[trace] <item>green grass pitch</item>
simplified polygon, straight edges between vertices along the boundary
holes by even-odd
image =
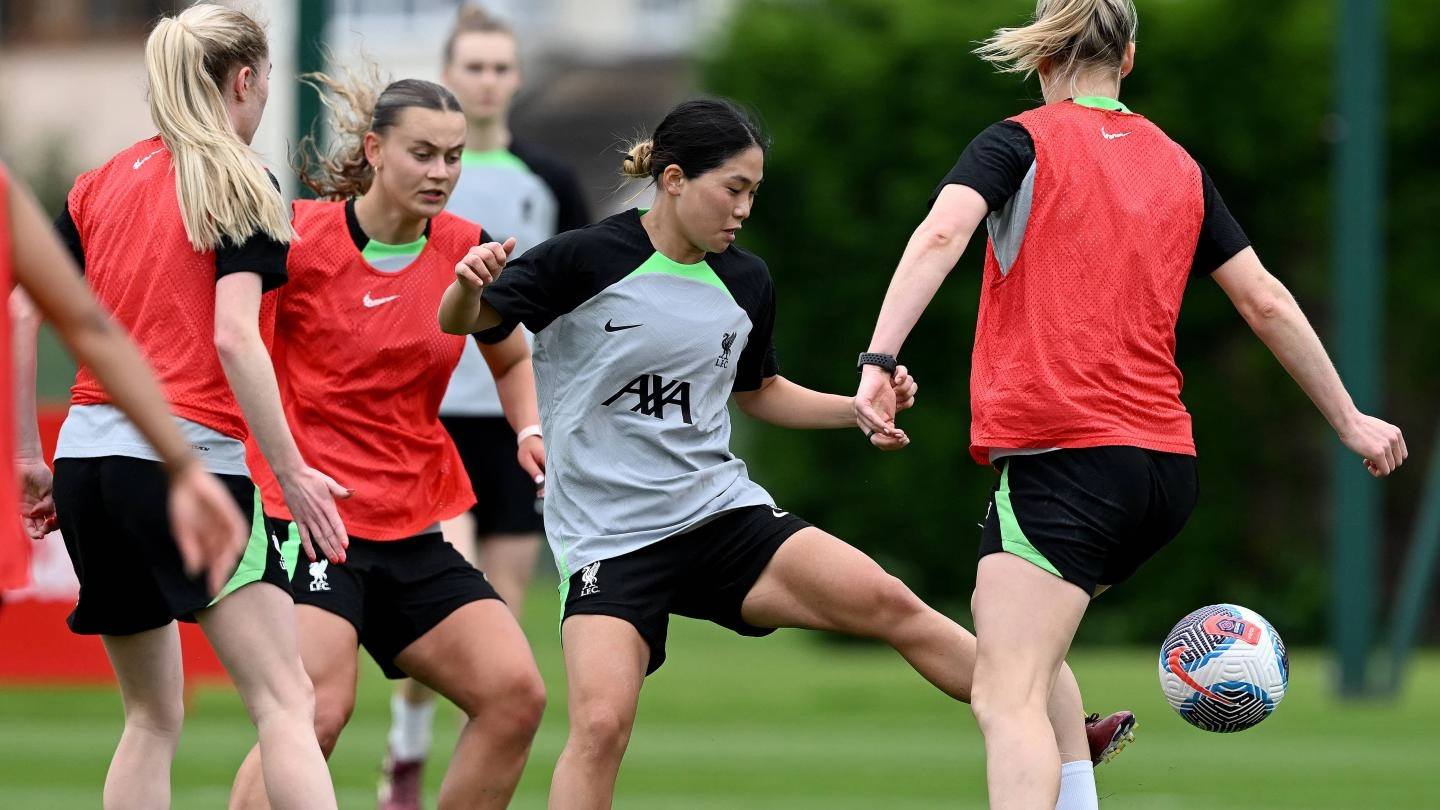
[[[782,810],[908,810],[985,807],[982,740],[966,707],[953,703],[919,679],[891,652],[871,647],[821,644],[799,632],[783,631],[767,639],[746,639],[678,618],[672,625],[669,662],[646,684],[634,738],[619,780],[616,807],[639,810]],[[1291,690],[1273,717],[1252,731],[1220,736],[1191,729],[1169,710],[1157,686],[1155,655],[1147,649],[1084,649],[1071,657],[1092,711],[1131,708],[1139,717],[1138,741],[1097,773],[1103,807],[1139,810],[1440,808],[1440,653],[1422,655],[1397,703],[1339,703],[1331,696],[1328,658],[1313,651],[1294,652]],[[122,726],[118,698],[112,689],[0,689],[0,808],[97,808],[107,762]],[[254,737],[238,700],[227,688],[198,689],[174,767],[175,808],[223,808],[231,777]],[[342,808],[373,808],[376,776],[388,725],[388,685],[367,660],[357,711],[331,763]],[[526,624],[551,694],[549,707],[513,808],[544,808],[549,774],[564,740],[564,687],[551,595],[536,593]],[[456,712],[440,710],[436,726],[436,754],[426,780],[432,802],[456,727]]]

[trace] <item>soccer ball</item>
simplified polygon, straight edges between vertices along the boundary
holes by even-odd
[[[1283,642],[1270,623],[1254,611],[1237,605],[1219,604],[1197,609],[1178,622],[1166,637],[1159,655],[1159,679],[1166,698],[1182,719],[1203,730],[1225,733],[1249,729],[1268,717],[1284,697],[1288,682],[1288,656]]]

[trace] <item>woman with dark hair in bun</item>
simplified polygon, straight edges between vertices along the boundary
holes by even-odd
[[[570,733],[553,778],[549,803],[566,809],[610,807],[619,767],[631,733],[643,678],[662,664],[670,614],[706,620],[748,636],[763,636],[780,627],[812,628],[874,638],[893,646],[930,682],[957,699],[967,700],[975,645],[973,635],[927,605],[864,553],[779,507],[730,450],[729,399],[754,418],[789,428],[854,428],[852,399],[807,389],[780,376],[773,344],[775,291],[767,265],[735,244],[762,181],[767,140],[742,110],[724,100],[694,100],[675,107],[648,139],[630,148],[622,171],[657,187],[653,208],[625,210],[594,225],[553,237],[514,260],[493,283],[460,266],[438,314],[444,331],[497,341],[522,324],[536,335],[534,365],[548,460],[545,525],[563,584],[562,640],[567,673]],[[901,409],[912,404],[917,386],[903,367],[895,367],[889,384]],[[892,427],[866,436],[879,450],[901,449],[910,440]],[[1081,728],[1078,690],[1065,708]]]
[[[491,279],[515,244],[492,241],[480,226],[444,211],[460,171],[467,124],[455,97],[440,85],[420,80],[399,80],[379,90],[376,82],[346,80],[310,75],[335,118],[339,145],[314,168],[304,164],[301,176],[323,201],[298,201],[292,208],[297,240],[287,263],[291,281],[276,303],[273,355],[287,417],[306,456],[320,458],[355,488],[340,510],[350,539],[344,559],[291,568],[302,661],[315,689],[315,731],[328,757],[353,711],[361,645],[390,678],[412,677],[455,703],[467,716],[437,800],[440,808],[501,808],[508,804],[523,769],[544,705],[544,687],[522,631],[493,588],[441,535],[439,523],[468,509],[476,501],[457,450],[438,418],[440,402],[466,340],[440,332],[433,314],[460,261],[470,273]],[[257,469],[271,526],[291,556],[298,544],[266,470]],[[237,776],[231,807],[264,807],[255,749]],[[519,334],[484,348],[493,368],[530,363],[529,349]],[[505,403],[525,425],[537,422],[533,387]],[[544,468],[543,447],[532,441],[520,460],[534,476]]]

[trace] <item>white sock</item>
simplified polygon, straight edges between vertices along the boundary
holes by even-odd
[[[1094,774],[1094,766],[1089,760],[1062,763],[1059,799],[1055,810],[1098,810],[1098,797]]]
[[[391,700],[392,724],[388,739],[390,752],[395,759],[408,762],[422,760],[427,757],[431,742],[431,728],[436,701],[432,698],[421,704],[412,704],[396,693]]]

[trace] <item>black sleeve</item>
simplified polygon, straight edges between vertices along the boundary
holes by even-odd
[[[482,226],[480,233],[479,240],[476,244],[478,245],[498,241],[487,231]]]
[[[555,319],[571,310],[578,293],[575,282],[581,271],[574,265],[577,253],[566,239],[553,238],[533,247],[520,256],[509,261],[498,279],[484,288],[481,298],[500,314],[501,324],[476,334],[477,339],[486,344],[500,342],[522,323],[532,333],[541,331]]]
[[[575,172],[562,162],[542,151],[535,149],[524,142],[516,142],[512,147],[512,152],[523,161],[549,188],[557,201],[557,213],[556,232],[561,233],[591,224],[589,207]]]
[[[1250,245],[1250,241],[1239,224],[1229,211],[1210,177],[1202,165],[1201,169],[1204,204],[1204,217],[1192,265],[1191,276],[1209,275],[1230,259]]]
[[[252,272],[261,276],[262,290],[267,291],[280,287],[288,281],[287,264],[289,243],[279,241],[262,231],[258,231],[238,246],[227,236],[215,250],[216,280],[238,272]]]
[[[751,320],[752,330],[739,358],[733,391],[757,391],[765,379],[780,374],[773,338],[776,310],[776,298],[774,286],[762,261],[764,283],[750,301],[741,302]]]
[[[80,234],[71,214],[67,203],[55,220],[54,225],[58,237],[68,250],[83,274],[85,270],[85,259]]]
[[[1034,143],[1030,135],[1019,123],[1007,120],[991,125],[975,137],[962,153],[955,165],[936,188],[928,202],[932,207],[946,186],[955,184],[968,186],[978,192],[986,202],[991,212],[999,210],[1017,193],[1035,161]]]

